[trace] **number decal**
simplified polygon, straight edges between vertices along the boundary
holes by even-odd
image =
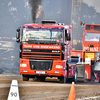
[[[17,93],[15,92],[16,93],[12,92],[10,93],[12,98],[13,96],[16,97],[17,97]]]

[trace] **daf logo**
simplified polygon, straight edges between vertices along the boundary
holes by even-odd
[[[23,49],[23,52],[31,52],[31,49]]]
[[[52,50],[53,53],[60,53],[60,50]]]

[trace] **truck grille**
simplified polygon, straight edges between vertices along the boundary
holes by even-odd
[[[53,61],[51,60],[30,60],[30,66],[31,70],[51,70]]]
[[[33,59],[51,59],[49,60],[56,59],[61,59],[61,51],[59,50],[43,49],[23,49],[22,57],[24,58]]]

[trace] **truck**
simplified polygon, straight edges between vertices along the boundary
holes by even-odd
[[[83,29],[82,42],[82,50],[72,50],[72,56],[77,57],[81,58],[80,59],[80,62],[76,64],[78,70],[78,74],[77,78],[83,78],[84,81],[96,81],[94,80],[98,77],[96,76],[100,77],[100,74],[97,73],[100,73],[99,62],[100,64],[100,24],[85,24],[84,31]]]
[[[58,78],[60,83],[71,81],[77,81],[77,69],[76,64],[77,60],[73,58],[71,58],[71,38],[72,26],[70,25],[65,25],[62,23],[58,23],[57,25],[56,21],[49,21],[45,20],[47,21],[43,21],[39,24],[35,23],[31,24],[26,24],[22,26],[23,27],[17,29],[16,38],[16,40],[19,44],[20,42],[20,74],[22,75],[23,79],[23,81],[27,81],[30,79],[28,78],[33,78],[33,80],[45,81],[45,78],[48,77],[56,77]]]

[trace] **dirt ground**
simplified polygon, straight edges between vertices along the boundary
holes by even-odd
[[[45,82],[39,82],[33,81],[33,79],[28,80],[30,81],[22,81],[22,77],[19,75],[0,75],[0,100],[7,100],[10,87],[12,80],[14,79],[18,81],[19,91],[20,100],[67,100],[69,95],[70,89],[72,84],[70,83],[63,84],[59,83],[57,79],[51,79],[47,78]],[[76,100],[100,100],[100,83],[85,83],[81,81],[76,84],[75,85],[75,90]]]

